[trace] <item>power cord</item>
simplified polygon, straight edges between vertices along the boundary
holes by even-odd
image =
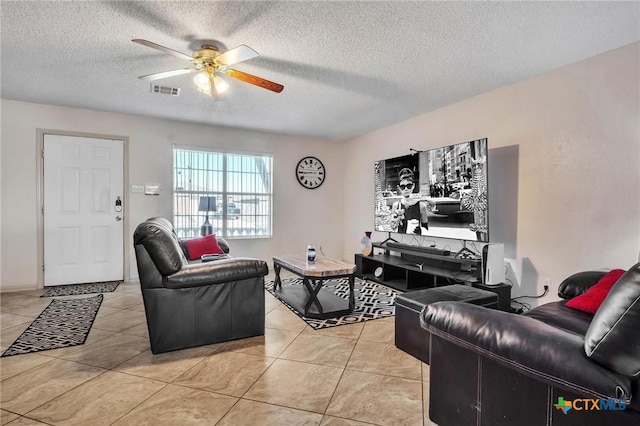
[[[548,285],[544,285],[544,290],[542,294],[540,295],[528,296],[530,295],[519,296],[511,299],[512,301],[517,299],[524,298],[529,298],[534,299],[541,298],[547,295],[549,290],[549,286]]]
[[[521,314],[531,309],[531,307],[529,304],[520,302],[512,299],[511,302],[516,304],[520,306],[517,308],[511,307],[511,308],[515,313],[520,314]]]
[[[544,292],[540,295],[531,296],[527,295],[515,297],[510,299],[511,304],[515,303],[520,306],[516,308],[512,308],[514,312],[520,314],[530,310],[531,306],[530,304],[518,301],[517,299],[525,298],[529,298],[534,299],[541,298],[547,295],[549,290],[549,286],[544,284]]]
[[[457,279],[460,275],[464,274],[468,274],[468,271],[463,271],[462,269],[462,265],[460,265],[460,268],[456,271],[450,271],[451,276],[455,279]],[[455,281],[459,281],[461,280],[457,280]]]
[[[508,286],[513,287],[513,283],[510,279],[506,277],[508,273],[508,267],[505,265],[504,264],[505,270],[505,281],[510,285]]]

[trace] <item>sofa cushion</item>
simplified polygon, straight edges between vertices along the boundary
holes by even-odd
[[[174,230],[172,223],[167,219],[163,217],[151,217],[146,220],[147,223],[156,225],[157,226],[163,229],[170,234],[177,237]]]
[[[182,245],[186,248],[188,260],[196,260],[201,258],[205,254],[223,254],[224,252],[217,242],[216,236],[214,234],[196,238],[182,240]]]
[[[579,335],[584,337],[594,315],[577,310],[568,308],[565,305],[566,301],[558,301],[543,304],[523,314],[525,316],[533,318],[544,323]]]
[[[595,285],[594,285],[585,292],[569,300],[566,304],[567,307],[583,311],[588,313],[595,314],[613,286],[625,272],[623,269],[615,269],[605,274]]]
[[[182,246],[180,241],[176,234],[172,224],[168,219],[161,217],[153,217],[146,220],[145,223],[155,225],[166,232],[167,234],[171,236],[173,240],[177,243],[181,250],[180,251],[181,261],[183,265],[187,265],[188,263],[185,251]]]
[[[151,222],[144,222],[137,227],[134,233],[134,245],[142,244],[161,275],[166,276],[177,272],[186,264],[186,260],[178,243],[174,237],[166,229]]]
[[[598,282],[608,271],[583,271],[571,275],[561,282],[558,289],[558,296],[563,299],[567,300],[575,297],[583,293]]]
[[[637,376],[640,372],[640,262],[629,269],[617,282],[613,287],[596,313],[585,336],[585,351],[587,356],[604,366],[614,371],[630,376]]]
[[[196,287],[235,282],[240,282],[251,278],[262,277],[268,274],[268,267],[265,261],[248,258],[231,258],[213,262],[188,265],[175,274],[166,277],[166,287],[174,289]]]
[[[216,239],[218,244],[224,253],[229,254],[230,252],[230,248],[228,242],[222,237],[218,235],[216,235]]]

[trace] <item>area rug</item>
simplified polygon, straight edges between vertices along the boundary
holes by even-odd
[[[339,317],[327,319],[318,319],[308,318],[285,302],[278,299],[311,327],[315,329],[319,329],[355,323],[393,316],[395,315],[395,298],[399,292],[377,283],[356,278],[354,283],[355,307],[352,313]],[[323,283],[323,290],[336,294],[348,301],[349,295],[349,283],[348,278],[337,278],[339,279],[328,280]],[[283,286],[289,286],[293,285],[302,286],[302,278],[283,279]],[[276,297],[273,288],[273,281],[266,281],[265,286],[266,290]]]
[[[75,295],[110,292],[114,291],[122,281],[111,281],[107,282],[103,282],[80,284],[76,284],[56,286],[48,288],[40,297],[54,297]]]
[[[3,357],[60,348],[84,344],[104,297],[102,294],[93,297],[72,299],[54,299],[44,310],[18,338],[2,355]]]

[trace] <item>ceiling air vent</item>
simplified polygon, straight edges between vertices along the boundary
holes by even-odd
[[[165,95],[178,96],[179,96],[180,92],[181,89],[176,87],[169,87],[152,84],[150,85],[151,89],[151,92]]]

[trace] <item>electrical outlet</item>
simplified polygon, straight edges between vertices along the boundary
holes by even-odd
[[[549,278],[544,278],[543,281],[543,286],[547,291],[550,287],[551,289],[551,279]]]

